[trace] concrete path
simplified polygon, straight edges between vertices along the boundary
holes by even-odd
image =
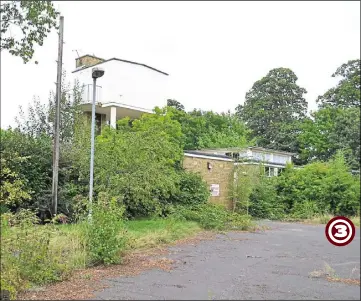
[[[230,232],[225,235],[218,235],[214,240],[202,241],[196,245],[184,245],[170,248],[171,252],[167,257],[175,260],[176,264],[174,270],[168,272],[157,270],[147,271],[136,277],[121,277],[107,280],[106,284],[111,287],[96,293],[97,300],[176,300],[267,299],[340,299],[360,300],[360,287],[356,285],[328,281],[323,277],[327,274],[342,278],[360,279],[360,235],[359,228],[352,243],[344,247],[335,247],[328,242],[324,234],[324,226],[307,225],[275,222],[263,222],[272,228],[264,232],[250,233],[240,233]]]

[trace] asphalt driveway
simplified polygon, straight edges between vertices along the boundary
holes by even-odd
[[[202,241],[195,245],[184,245],[170,248],[170,253],[167,257],[175,261],[174,269],[170,272],[153,269],[134,277],[120,277],[106,280],[106,284],[110,287],[95,293],[96,299],[131,300],[176,300],[265,299],[347,299],[360,300],[360,286],[341,282],[326,281],[326,275],[339,279],[360,279],[360,235],[359,228],[352,243],[344,247],[337,247],[330,244],[326,239],[324,233],[324,226],[306,225],[289,223],[263,222],[272,229],[263,232],[251,233],[242,233],[230,232],[225,235],[221,234],[212,240]]]

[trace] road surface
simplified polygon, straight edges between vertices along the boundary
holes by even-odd
[[[107,288],[94,294],[98,300],[176,300],[265,299],[341,299],[360,300],[360,289],[358,285],[339,282],[333,282],[326,280],[326,275],[341,279],[360,279],[360,233],[358,228],[354,241],[347,246],[341,247],[334,246],[327,241],[324,232],[324,225],[307,225],[290,223],[268,222],[262,222],[271,228],[265,232],[249,233],[230,232],[225,235],[221,234],[217,235],[215,239],[202,241],[195,245],[183,245],[170,248],[170,254],[166,257],[175,260],[174,269],[169,272],[155,269],[147,271],[135,277],[120,277],[106,280]]]

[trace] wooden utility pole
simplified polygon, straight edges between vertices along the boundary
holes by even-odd
[[[53,169],[52,192],[52,214],[55,215],[57,214],[58,194],[58,189],[59,155],[59,142],[60,120],[60,107],[62,92],[61,94],[62,82],[62,68],[63,46],[63,33],[64,17],[60,15],[59,34],[58,52],[57,67],[57,73],[55,109],[54,134],[54,140],[53,163]]]

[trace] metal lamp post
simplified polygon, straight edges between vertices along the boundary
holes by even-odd
[[[94,170],[94,160],[95,138],[95,114],[96,92],[96,80],[104,75],[104,70],[100,68],[93,68],[92,70],[93,86],[93,90],[92,111],[91,132],[91,143],[90,164],[90,171],[89,192],[89,220],[91,220],[92,216],[92,206],[93,192]]]

